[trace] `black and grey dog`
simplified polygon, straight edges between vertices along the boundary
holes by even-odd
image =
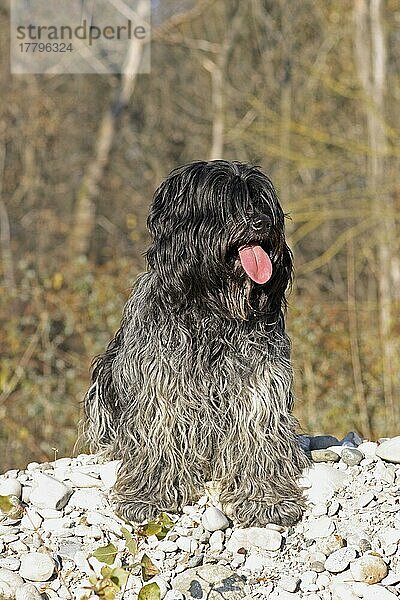
[[[284,236],[284,216],[271,180],[257,168],[243,163],[218,160],[188,164],[174,170],[156,191],[147,222],[153,241],[147,253],[149,270],[140,276],[126,305],[120,328],[104,353],[94,362],[93,383],[85,399],[86,429],[94,450],[102,451],[105,457],[122,461],[114,491],[119,511],[128,520],[140,522],[162,511],[174,511],[202,495],[207,480],[218,481],[221,502],[235,520],[245,526],[272,522],[287,525],[301,518],[304,502],[297,480],[307,463],[295,433],[296,421],[291,413],[293,404],[290,344],[284,328],[285,293],[292,278],[292,257]]]

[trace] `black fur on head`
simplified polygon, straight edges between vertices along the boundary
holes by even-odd
[[[262,319],[273,325],[286,305],[285,292],[292,279],[292,254],[285,241],[284,226],[284,215],[272,183],[269,178],[256,167],[244,163],[216,160],[195,162],[174,169],[155,192],[147,224],[154,241],[147,253],[149,268],[157,274],[159,288],[171,309],[186,312],[196,307],[200,310],[213,311],[224,317],[245,320]],[[246,272],[239,257],[239,250],[246,247],[260,247],[268,256],[272,264],[272,275],[265,283],[256,283]]]

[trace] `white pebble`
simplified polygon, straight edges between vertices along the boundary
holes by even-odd
[[[65,506],[72,491],[68,486],[50,476],[38,472],[35,476],[35,484],[30,496],[30,502],[39,508],[61,509]]]
[[[376,455],[382,459],[389,462],[400,464],[400,435],[393,438],[383,442],[377,447],[376,451]]]
[[[375,442],[368,441],[360,444],[357,448],[357,449],[363,453],[366,459],[373,458],[375,457],[378,444]]]
[[[217,552],[221,552],[223,548],[224,534],[222,531],[219,530],[214,532],[211,534],[209,541],[211,551]]]
[[[328,511],[328,508],[326,504],[324,503],[318,503],[312,507],[312,514],[317,517],[320,516],[326,515]]]
[[[17,558],[13,556],[8,556],[0,558],[0,567],[3,568],[8,569],[12,571],[17,571],[20,567],[20,560]]]
[[[68,505],[72,507],[77,508],[93,511],[96,511],[101,508],[105,505],[105,497],[102,491],[95,489],[86,488],[82,489],[78,489],[74,491],[69,500]]]
[[[5,496],[16,496],[20,498],[22,494],[22,488],[21,484],[18,480],[11,478],[7,479],[0,480],[0,495]]]
[[[276,551],[280,549],[282,542],[282,537],[281,533],[273,529],[269,529],[256,527],[252,527],[244,529],[235,529],[226,545],[228,552],[236,553],[239,548],[249,549],[253,547],[259,548],[270,551]]]
[[[229,522],[227,518],[222,511],[215,507],[211,506],[206,509],[202,516],[201,521],[203,526],[207,531],[211,532],[219,530],[223,530],[227,528],[229,524]]]
[[[322,463],[316,463],[310,468],[305,470],[301,481],[303,486],[306,487],[305,494],[309,501],[315,504],[322,503],[332,498],[334,492],[343,486],[347,479],[347,473],[341,471],[330,465]]]
[[[15,600],[41,600],[42,596],[34,585],[30,583],[26,583],[16,590]]]
[[[326,570],[332,573],[339,573],[345,570],[349,566],[350,562],[356,558],[356,552],[354,548],[348,547],[344,547],[332,553],[326,560],[324,564]]]
[[[82,488],[97,488],[102,487],[102,483],[99,479],[89,475],[79,472],[71,472],[69,475],[69,479],[75,487]]]
[[[243,566],[243,568],[248,570],[249,571],[254,574],[262,572],[265,566],[265,562],[263,558],[263,557],[256,555],[251,555],[249,556],[248,556]]]
[[[297,589],[301,580],[297,577],[288,576],[284,576],[279,579],[278,583],[279,587],[288,592],[294,593]]]
[[[353,591],[351,586],[347,583],[343,582],[336,582],[336,581],[331,584],[332,597],[336,600],[359,600],[359,596]]]
[[[42,516],[38,512],[32,508],[27,508],[25,513],[21,520],[21,526],[23,529],[36,530],[40,527],[43,520]]]
[[[164,551],[162,552],[171,553],[175,552],[178,550],[178,546],[176,542],[168,540],[162,540],[158,545],[158,549]]]
[[[381,585],[370,585],[364,590],[363,597],[364,600],[398,600],[398,596],[387,589]]]
[[[368,491],[363,494],[360,497],[358,501],[358,507],[360,508],[364,508],[370,504],[374,498],[375,497],[373,492],[369,491]]]
[[[3,600],[11,600],[15,598],[16,591],[19,587],[23,585],[24,581],[20,575],[8,569],[4,568],[0,568],[0,597],[2,594]]]
[[[176,541],[178,548],[185,552],[193,552],[197,549],[198,545],[198,542],[194,539],[192,539],[188,537],[179,537]]]
[[[55,562],[48,554],[36,552],[31,552],[21,557],[21,561],[20,574],[24,579],[28,579],[30,581],[36,581],[40,582],[44,581],[48,581],[53,574],[55,566]]]
[[[304,536],[305,534],[306,539],[315,539],[328,537],[330,535],[334,532],[335,527],[334,523],[330,517],[326,516],[322,516],[318,518],[310,519],[308,523],[306,522]]]
[[[379,556],[369,555],[365,555],[353,561],[350,565],[350,571],[355,581],[363,582],[371,584],[378,583],[386,576],[388,571],[386,563]]]

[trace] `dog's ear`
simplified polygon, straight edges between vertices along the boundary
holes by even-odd
[[[286,295],[290,290],[292,285],[294,269],[293,264],[293,256],[290,249],[284,241],[283,249],[276,265],[278,267],[276,270],[277,276],[271,279],[268,291],[268,312],[277,316],[287,308],[287,302]]]

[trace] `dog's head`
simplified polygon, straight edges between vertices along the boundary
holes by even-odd
[[[272,183],[258,168],[244,163],[217,160],[206,162],[195,162],[175,169],[156,191],[148,219],[148,227],[154,241],[147,253],[149,267],[158,274],[160,289],[171,306],[183,311],[194,306],[217,312],[229,318],[248,320],[263,319],[274,325],[285,305],[285,292],[292,278],[292,257],[284,237],[284,215]]]

